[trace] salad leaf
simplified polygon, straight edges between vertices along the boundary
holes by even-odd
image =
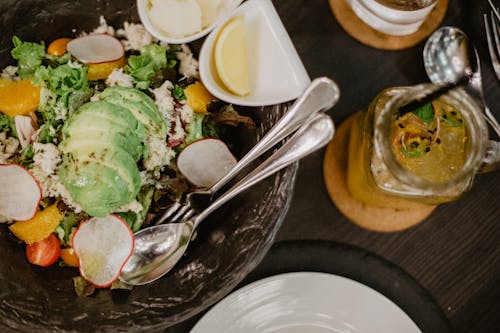
[[[431,103],[427,103],[411,112],[428,124],[432,123],[434,119],[434,110]]]
[[[39,113],[41,114],[44,122],[39,135],[39,141],[45,143],[56,143],[58,137],[64,121],[68,114],[73,111],[88,100],[92,96],[93,91],[89,86],[87,75],[87,66],[66,63],[53,68],[45,66],[38,67],[33,78],[34,83],[46,86],[42,90],[40,101]]]
[[[129,57],[127,66],[124,69],[126,73],[131,75],[134,79],[136,88],[144,90],[149,88],[152,79],[157,71],[167,67],[167,60],[166,49],[160,45],[152,44],[153,45],[148,45],[143,48],[140,55],[133,55]]]
[[[132,230],[133,232],[133,226],[135,222],[137,219],[137,215],[136,213],[131,211],[126,211],[128,212],[121,212],[113,213],[123,219]]]
[[[173,89],[172,90],[172,97],[173,97],[177,100],[186,100],[186,97],[184,93],[184,89],[178,85],[176,84],[175,84]]]
[[[88,282],[82,277],[78,276],[73,278],[74,287],[76,295],[80,297],[86,297],[90,296],[94,293],[95,289],[95,286]]]
[[[34,154],[34,150],[32,145],[31,144],[27,146],[21,151],[20,161],[19,164],[27,168],[33,163]]]
[[[68,100],[68,108],[70,112],[73,112],[86,102],[91,98],[94,92],[94,90],[88,87],[84,87],[84,88],[75,91],[70,94]]]
[[[143,209],[140,213],[136,213],[131,211],[125,212],[121,212],[115,214],[120,216],[129,226],[134,233],[139,230],[145,221],[152,202],[154,191],[154,186],[150,185],[147,185],[142,187],[137,197],[138,202],[142,205]]]
[[[76,227],[76,226],[79,222],[75,213],[71,211],[68,211],[65,216],[62,220],[59,225],[56,229],[56,232],[61,242],[61,244],[66,246],[70,244],[71,241],[70,236],[74,227]]]
[[[39,43],[27,42],[23,42],[19,37],[15,36],[11,39],[14,45],[14,48],[11,52],[12,57],[18,61],[18,73],[21,78],[32,76],[37,68],[41,65],[43,60],[45,56],[45,46],[43,42]]]
[[[140,213],[138,219],[134,225],[132,229],[134,232],[140,229],[140,228],[145,221],[149,210],[150,209],[154,193],[155,187],[151,185],[147,185],[142,187],[137,197],[138,201],[142,205],[143,209]]]
[[[14,117],[10,117],[2,113],[0,113],[0,132],[6,131],[10,132],[13,136],[17,137],[17,133],[16,131]]]
[[[52,120],[46,121],[44,124],[40,129],[40,131],[38,137],[38,141],[41,143],[57,143],[58,141],[59,133],[62,127],[62,124],[58,124],[60,123],[54,119]]]
[[[202,113],[195,113],[192,120],[186,126],[186,130],[187,134],[184,142],[182,146],[183,147],[192,142],[196,140],[200,139],[204,137],[203,132],[203,128],[204,114]]]
[[[47,88],[61,96],[66,96],[73,91],[89,87],[88,86],[87,73],[87,66],[77,66],[68,64],[64,64],[53,68],[42,66],[37,69],[34,76],[34,83],[37,84],[46,83]]]
[[[65,64],[69,62],[72,58],[71,54],[68,52],[67,52],[60,56],[53,56],[49,54],[46,54],[45,57],[47,63],[52,67],[56,67],[59,65]]]

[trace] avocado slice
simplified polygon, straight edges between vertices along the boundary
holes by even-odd
[[[102,130],[107,132],[111,129],[126,134],[138,136],[142,141],[146,136],[146,132],[144,126],[138,122],[134,115],[128,109],[103,101],[97,101],[84,104],[73,114],[69,118],[62,129],[63,137],[65,138],[70,136],[72,131],[84,130]]]
[[[111,144],[124,150],[131,155],[136,162],[144,156],[146,147],[142,144],[142,140],[131,132],[125,133],[121,132],[114,127],[110,127],[106,132],[104,128],[100,129],[93,128],[89,130],[89,129],[79,127],[74,130],[72,130],[70,135],[59,144],[58,148],[64,153],[73,153],[78,151],[81,147],[90,145],[94,146],[96,150],[103,148],[107,145]]]
[[[133,88],[128,88],[116,86],[106,88],[101,94],[100,98],[109,103],[126,108],[134,115],[139,122],[143,124],[148,131],[150,135],[161,137],[165,137],[167,133],[167,125],[165,120],[159,111],[153,100],[147,95]]]
[[[128,192],[133,199],[136,196],[140,188],[141,181],[139,171],[136,162],[129,153],[120,147],[108,142],[103,142],[96,146],[94,141],[90,140],[85,141],[81,141],[69,155],[77,162],[81,165],[90,161],[102,164],[114,170],[119,174],[121,178],[129,184],[129,188]]]
[[[79,204],[86,213],[92,216],[105,216],[119,207],[125,205],[131,201],[129,190],[129,184],[121,178],[117,171],[103,164],[90,161],[87,163],[80,163],[70,158],[69,155],[64,155],[63,162],[59,171],[59,176],[62,183],[68,191],[75,202]]]

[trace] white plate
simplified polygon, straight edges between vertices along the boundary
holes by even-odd
[[[226,18],[232,14],[233,10],[238,7],[238,5],[244,0],[227,0],[226,8],[225,9],[214,22],[199,32],[195,34],[190,35],[183,37],[173,37],[167,36],[161,32],[151,23],[147,10],[147,0],[137,0],[137,5],[139,17],[141,22],[148,31],[153,36],[157,39],[168,43],[179,44],[191,42],[198,39],[202,38],[215,28],[221,21],[225,21]]]
[[[310,79],[299,57],[287,32],[270,0],[248,0],[236,9],[234,13],[209,34],[202,47],[199,58],[200,75],[203,83],[214,96],[224,101],[238,105],[253,106],[260,106],[277,104],[296,99],[310,83]],[[248,66],[251,92],[248,96],[240,97],[229,93],[218,80],[213,59],[213,44],[220,30],[228,19],[237,15],[243,15],[246,33]]]
[[[422,333],[419,329],[403,310],[377,291],[350,279],[326,273],[306,272],[298,272],[277,275],[254,282],[232,293],[207,312],[191,331],[191,333],[208,333],[212,332],[223,333],[362,333]]]

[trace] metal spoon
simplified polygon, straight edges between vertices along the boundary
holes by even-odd
[[[277,150],[265,161],[225,193],[218,198],[208,207],[204,211],[181,223],[171,223],[158,225],[141,230],[135,234],[135,241],[134,252],[125,265],[120,276],[120,280],[130,285],[142,285],[156,280],[172,269],[181,258],[189,244],[194,231],[203,220],[210,214],[233,197],[260,181],[327,144],[333,136],[334,126],[330,117],[324,114],[317,114],[305,124],[282,146]]]
[[[177,220],[181,218],[190,218],[185,214],[192,208],[200,209],[207,207],[213,195],[238,174],[253,161],[299,128],[311,115],[328,110],[336,104],[340,96],[340,92],[336,83],[327,77],[321,77],[313,80],[303,93],[290,107],[287,111],[244,157],[242,157],[234,167],[213,185],[209,188],[196,190],[187,194],[185,203],[175,203],[168,209],[161,216],[154,224],[160,224],[167,220]]]
[[[423,52],[424,65],[428,76],[432,83],[440,85],[465,81],[464,87],[466,91],[484,106],[487,121],[500,137],[500,126],[494,116],[486,105],[483,91],[479,57],[476,50],[469,41],[468,37],[459,29],[454,27],[446,26],[438,29],[430,36],[425,45]]]

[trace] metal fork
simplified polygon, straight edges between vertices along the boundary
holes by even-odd
[[[253,161],[278,143],[294,132],[307,120],[318,112],[325,111],[329,109],[335,105],[339,98],[340,94],[337,84],[333,81],[325,77],[314,79],[303,93],[288,110],[249,152],[224,176],[209,188],[201,189],[188,193],[184,202],[174,202],[153,224],[156,225],[160,224],[167,220],[171,223],[179,222],[188,219],[209,205],[215,192],[222,188],[225,184],[233,178],[243,169]]]
[[[497,77],[500,81],[500,63],[498,55],[500,54],[500,46],[499,29],[498,24],[500,24],[500,17],[499,10],[493,4],[491,0],[487,0],[492,10],[490,13],[490,22],[487,14],[483,14],[483,16],[488,45],[490,55],[493,67]],[[489,26],[491,22],[491,27]]]

